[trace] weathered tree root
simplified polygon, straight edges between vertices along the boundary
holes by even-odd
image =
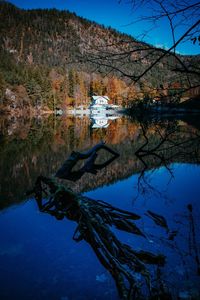
[[[84,239],[89,243],[98,258],[102,264],[110,273],[115,281],[119,294],[122,299],[140,299],[140,284],[135,280],[134,273],[140,273],[144,279],[150,291],[151,289],[151,282],[150,275],[145,264],[151,264],[163,266],[166,258],[162,255],[155,255],[149,252],[144,251],[136,252],[129,246],[119,241],[116,236],[111,230],[110,226],[115,226],[117,229],[138,235],[145,239],[145,234],[135,225],[135,221],[141,218],[139,215],[120,209],[114,207],[102,201],[97,201],[73,192],[73,191],[55,183],[52,179],[40,176],[37,180],[33,192],[40,211],[50,214],[60,220],[65,217],[78,223],[78,225],[73,235],[73,239],[78,242]]]
[[[62,179],[67,179],[72,181],[76,181],[80,179],[85,173],[90,173],[95,174],[100,170],[108,165],[119,156],[119,154],[107,146],[106,146],[104,142],[101,142],[89,150],[85,152],[77,152],[73,151],[71,154],[59,169],[56,173],[55,176]],[[99,164],[95,164],[95,160],[97,159],[98,153],[99,150],[104,150],[112,154],[112,157],[103,163]],[[85,164],[79,170],[75,171],[73,169],[79,160],[86,160]]]

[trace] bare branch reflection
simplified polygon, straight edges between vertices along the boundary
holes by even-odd
[[[150,172],[152,160],[156,162],[157,168],[162,167],[166,168],[170,175],[170,180],[173,179],[173,173],[170,164],[175,161],[178,160],[188,161],[199,164],[200,162],[200,136],[197,130],[192,132],[189,130],[180,128],[175,122],[157,123],[154,126],[153,137],[151,131],[151,125],[146,122],[140,124],[141,130],[143,137],[143,143],[135,152],[136,157],[140,160],[143,165],[143,168],[140,173],[138,179],[138,193],[143,194],[152,192],[160,194],[150,183],[151,179],[152,172],[155,172],[155,169]]]

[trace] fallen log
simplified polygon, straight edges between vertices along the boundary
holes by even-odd
[[[84,173],[90,173],[95,174],[100,170],[108,165],[119,156],[119,154],[107,146],[106,146],[104,142],[101,142],[89,150],[85,152],[77,152],[73,151],[71,154],[63,164],[60,169],[56,172],[55,177],[57,177],[61,179],[66,179],[74,181],[76,181],[81,178]],[[107,151],[112,154],[112,157],[103,163],[101,164],[95,164],[95,160],[96,160],[98,155],[98,151],[103,149]],[[84,160],[87,159],[83,167],[78,170],[79,171],[74,171],[72,170],[75,166],[79,160]]]
[[[41,212],[50,214],[58,220],[67,219],[77,222],[77,226],[72,239],[77,242],[84,240],[91,246],[100,262],[110,273],[114,279],[121,299],[141,299],[141,285],[136,279],[135,273],[139,273],[143,278],[151,294],[151,278],[146,264],[153,264],[159,266],[165,265],[165,257],[160,254],[156,255],[146,251],[136,251],[129,246],[121,242],[112,231],[110,227],[114,226],[118,229],[127,232],[138,235],[142,238],[146,238],[145,233],[139,229],[135,222],[141,218],[139,215],[128,211],[116,208],[106,202],[94,200],[77,193],[57,183],[52,179],[41,176],[37,180],[33,191],[36,201]]]

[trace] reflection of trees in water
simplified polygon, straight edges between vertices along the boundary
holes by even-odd
[[[178,226],[170,230],[164,217],[150,211],[144,216],[121,210],[101,201],[95,201],[82,196],[65,188],[60,188],[49,181],[45,181],[46,185],[50,185],[50,199],[49,197],[49,186],[46,191],[45,202],[42,196],[42,192],[36,195],[40,210],[46,212],[59,219],[67,218],[79,223],[74,237],[77,241],[84,239],[89,243],[105,268],[109,270],[115,281],[121,297],[133,299],[135,293],[135,299],[147,299],[146,294],[151,299],[170,299],[171,295],[176,295],[181,287],[173,281],[176,277],[173,273],[173,269],[169,270],[161,266],[164,261],[163,256],[170,252],[179,258],[175,263],[181,265],[181,280],[189,281],[185,289],[190,298],[194,293],[190,284],[192,279],[197,288],[196,274],[199,270],[198,236],[196,223],[197,219],[190,204],[184,216],[176,216],[175,224]],[[82,176],[77,185],[71,185],[75,191],[93,188],[101,184],[130,175],[134,172],[141,172],[140,181],[143,185],[144,191],[151,188],[148,181],[144,182],[146,171],[164,165],[170,170],[169,165],[173,161],[199,162],[199,132],[195,128],[173,121],[155,121],[139,123],[124,119],[118,121],[108,128],[104,135],[115,150],[121,154],[120,158],[104,169],[99,171],[94,180],[94,175]],[[52,174],[66,157],[74,148],[87,149],[99,141],[98,132],[89,132],[89,119],[69,119],[63,121],[47,120],[28,125],[26,139],[19,138],[18,134],[11,136],[6,136],[0,150],[3,159],[1,163],[5,162],[2,175],[6,178],[3,182],[9,185],[6,195],[18,188],[24,191],[28,188],[27,179],[30,186],[39,173]],[[126,232],[135,234],[135,242],[137,249],[121,242],[111,230],[112,226]],[[143,224],[147,219],[147,215],[156,226],[165,231],[158,231],[153,225],[152,231],[145,232]],[[162,246],[162,256],[158,252],[159,247],[154,247],[157,243]],[[99,163],[108,158],[106,154],[99,158]],[[44,192],[44,186],[39,186]],[[13,175],[13,168],[17,172]],[[13,190],[9,188],[13,183]],[[185,239],[188,232],[189,239]],[[138,239],[146,241],[140,243]],[[138,250],[139,244],[142,250]],[[184,246],[186,242],[188,249]]]
[[[35,198],[41,211],[48,213],[60,220],[65,217],[78,223],[77,227],[74,234],[73,239],[78,242],[84,239],[91,246],[100,262],[110,273],[115,281],[119,294],[122,299],[129,299],[140,298],[141,283],[145,283],[150,294],[151,288],[151,277],[146,264],[150,264],[163,266],[165,262],[164,256],[146,251],[136,251],[126,244],[122,243],[111,230],[111,225],[120,230],[127,232],[146,238],[144,234],[135,223],[136,220],[141,219],[139,215],[120,209],[114,207],[104,202],[87,198],[73,192],[73,191],[58,185],[49,178],[39,177],[36,182],[34,190]],[[141,274],[142,278],[141,282],[137,282],[135,274]]]
[[[157,122],[153,128],[153,132],[151,132],[152,124],[150,125],[146,122],[140,124],[141,129],[143,137],[143,144],[139,146],[135,153],[136,157],[142,162],[143,166],[138,179],[138,193],[144,194],[150,191],[155,191],[153,187],[150,183],[151,174],[146,172],[147,170],[151,169],[152,160],[157,168],[164,166],[169,172],[172,178],[173,174],[170,165],[173,162],[188,162],[195,163],[199,164],[200,160],[200,135],[198,131],[193,129],[186,126],[178,126],[177,122],[171,122],[161,123]]]
[[[101,263],[113,277],[121,299],[182,299],[181,294],[190,298],[185,299],[197,299],[200,295],[200,291],[191,287],[192,283],[197,285],[200,267],[199,261],[198,244],[196,229],[193,215],[192,204],[187,205],[189,213],[184,220],[189,223],[189,252],[180,240],[182,226],[180,226],[180,217],[177,218],[177,224],[179,220],[179,228],[171,231],[165,218],[151,211],[147,211],[144,216],[139,215],[122,209],[119,209],[105,202],[96,200],[77,194],[63,186],[57,184],[54,180],[44,177],[38,177],[33,192],[39,208],[41,212],[49,214],[59,220],[68,219],[77,222],[77,227],[74,233],[73,240],[77,242],[84,240],[91,246],[94,252]],[[168,259],[173,259],[168,252],[174,253],[176,261],[171,263],[176,265],[182,273],[181,279],[187,281],[187,285],[182,289],[171,269],[167,269]],[[135,236],[134,245],[129,245],[121,242],[111,228],[113,227]],[[142,224],[146,221],[147,216],[154,225],[152,232],[145,232]],[[162,229],[159,231],[155,230],[155,226]],[[192,264],[194,270],[190,270]],[[140,244],[140,250],[138,250]]]
[[[1,122],[1,131],[2,133],[0,151],[1,158],[0,162],[1,196],[7,203],[1,203],[2,207],[7,205],[13,201],[21,201],[25,189],[32,186],[38,174],[44,173],[48,176],[52,175],[71,152],[75,149],[79,149],[86,150],[100,141],[102,137],[106,141],[108,145],[112,145],[113,149],[121,154],[120,159],[105,169],[99,171],[94,181],[92,175],[82,177],[78,184],[73,184],[73,189],[79,192],[93,189],[97,187],[129,176],[134,173],[138,173],[143,170],[144,164],[133,154],[143,147],[142,150],[155,149],[161,140],[161,135],[165,136],[166,128],[173,126],[176,130],[170,137],[170,146],[166,151],[160,148],[155,150],[157,154],[162,155],[171,153],[171,159],[168,159],[169,162],[178,161],[191,162],[191,153],[190,148],[198,152],[198,138],[194,140],[199,131],[192,127],[180,122],[152,120],[145,123],[142,123],[148,139],[148,148],[144,148],[145,138],[139,122],[125,117],[113,121],[107,129],[91,131],[89,118],[73,118],[55,119],[51,117],[33,120],[16,120]],[[145,160],[149,170],[162,165],[164,160],[160,161],[155,155],[146,155]],[[99,162],[109,158],[104,152],[103,156],[99,155]],[[188,149],[188,154],[181,152],[181,146]],[[184,144],[175,147],[172,142],[179,142]],[[10,136],[8,130],[13,133]]]
[[[78,242],[85,240],[92,248],[97,257],[103,266],[109,271],[115,282],[120,298],[125,299],[181,299],[183,295],[189,299],[198,299],[200,292],[197,288],[198,276],[200,276],[200,264],[197,233],[192,204],[188,204],[186,216],[177,215],[175,221],[176,227],[171,230],[165,217],[149,210],[142,216],[126,210],[116,208],[109,204],[100,200],[97,201],[76,193],[70,189],[60,185],[53,180],[45,177],[38,177],[33,192],[40,211],[50,214],[60,221],[64,218],[77,222],[78,224],[74,234],[73,239]],[[95,161],[98,152],[105,144],[98,144],[89,151],[84,153],[77,152],[72,154],[57,173],[62,177],[74,181],[74,175],[71,171],[72,167],[78,160],[88,158],[90,159],[76,173],[80,172],[81,176],[83,170],[96,174]],[[120,241],[117,236],[113,231],[111,227],[133,234],[137,237],[135,240],[136,250],[131,246]],[[176,130],[167,127],[164,135],[158,130],[161,139],[153,148],[149,148],[150,155],[157,156],[155,151],[161,147]],[[173,269],[166,264],[166,258],[176,264],[182,274],[182,279],[187,282],[183,292],[177,281],[176,275],[173,274]],[[148,157],[147,146],[149,142],[144,127],[141,128],[144,135],[145,143],[139,148],[138,153],[143,154]],[[154,223],[154,230],[149,229],[149,223],[144,227],[145,217],[148,217]],[[156,226],[164,229],[165,233],[159,230],[155,230]],[[185,240],[186,231],[189,233],[189,238]],[[115,154],[109,147],[104,148]],[[187,226],[183,228],[183,221]],[[146,241],[141,243],[141,238]],[[153,248],[149,245],[153,243]],[[144,228],[148,229],[146,233]],[[140,244],[140,250],[137,249]],[[148,166],[144,163],[145,168]]]

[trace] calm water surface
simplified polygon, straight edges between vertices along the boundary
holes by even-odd
[[[109,272],[102,266],[89,244],[84,241],[76,242],[71,239],[77,224],[67,219],[59,220],[48,214],[40,212],[34,199],[25,197],[26,191],[32,188],[38,175],[52,176],[72,151],[85,151],[103,140],[121,156],[96,174],[85,173],[77,182],[63,181],[65,185],[95,200],[102,200],[114,206],[139,214],[142,218],[137,224],[145,233],[148,239],[112,229],[119,239],[136,250],[148,250],[155,254],[160,253],[166,256],[166,265],[160,269],[162,282],[173,295],[173,299],[200,299],[200,231],[200,218],[199,197],[200,193],[199,138],[199,124],[196,118],[189,119],[165,120],[154,119],[143,121],[133,120],[127,117],[97,122],[90,120],[86,117],[79,117],[56,118],[51,117],[43,119],[24,120],[20,119],[1,120],[0,127],[0,280],[0,299],[44,299],[72,300],[101,299],[119,299],[115,284]],[[169,235],[163,227],[157,226],[153,220],[147,216],[147,209],[166,219],[170,232],[177,232],[172,240]],[[102,162],[109,158],[109,154],[102,150],[97,161]],[[148,266],[154,282],[158,270],[155,266]],[[140,274],[136,274],[137,280],[140,281]],[[192,215],[187,206],[192,207]]]

